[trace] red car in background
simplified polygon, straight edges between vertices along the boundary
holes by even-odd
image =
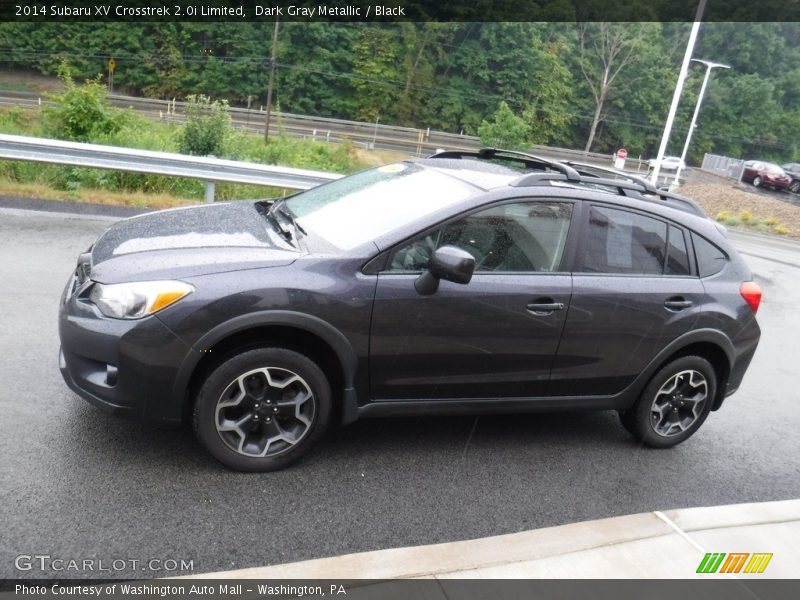
[[[784,190],[788,188],[792,180],[781,167],[775,164],[761,161],[746,161],[744,165],[741,181],[751,183],[756,187],[767,186],[776,189],[780,189]]]

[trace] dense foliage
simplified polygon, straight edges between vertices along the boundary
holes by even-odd
[[[180,152],[184,154],[206,156],[220,156],[225,153],[227,144],[233,133],[230,115],[227,102],[223,100],[212,101],[207,95],[188,95],[185,111],[186,121],[179,135],[179,144]]]
[[[88,80],[82,85],[76,85],[67,64],[60,64],[59,69],[59,77],[64,85],[64,93],[50,95],[55,104],[44,108],[46,131],[52,137],[65,140],[86,142],[98,137],[116,132],[121,128],[122,113],[110,107],[106,100],[107,88],[99,82],[99,78]]]
[[[655,154],[690,28],[686,23],[627,23],[578,25],[574,23],[409,23],[381,25],[318,23],[281,23],[275,95],[283,111],[364,120],[474,134],[492,124],[496,116],[524,120],[525,144],[536,143],[608,152],[625,145],[632,156]],[[0,25],[0,53],[5,68],[55,73],[61,61],[66,59],[81,80],[105,74],[107,58],[116,59],[115,91],[166,98],[203,94],[236,106],[264,104],[272,33],[272,23],[75,23],[4,23]],[[707,151],[742,157],[769,157],[786,161],[800,158],[797,140],[800,129],[800,23],[704,23],[694,56],[730,64],[731,70],[714,72],[690,153],[695,162]],[[679,154],[704,73],[700,65],[692,67],[668,151]]]

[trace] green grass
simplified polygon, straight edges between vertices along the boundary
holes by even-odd
[[[134,193],[179,199],[201,200],[204,195],[204,182],[197,180],[143,174],[16,161],[0,161],[0,190],[8,191],[9,187],[29,184],[62,193],[64,198],[80,197],[82,191],[99,190],[122,194]],[[225,152],[220,158],[343,173],[348,173],[364,167],[349,143],[335,144],[277,137],[265,144],[261,135],[232,132],[225,145]],[[126,109],[118,115],[119,128],[112,133],[97,135],[89,141],[100,144],[165,152],[177,152],[180,125],[150,120]],[[45,117],[40,110],[15,108],[0,109],[0,133],[49,138]],[[218,184],[217,199],[222,200],[267,197],[285,194],[285,190],[242,184]],[[47,197],[53,194],[42,192]]]
[[[0,85],[0,89],[3,91],[31,92],[36,91],[35,86],[26,83],[20,82],[7,81],[3,81]]]

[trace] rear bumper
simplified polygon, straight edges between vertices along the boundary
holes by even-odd
[[[754,317],[751,323],[747,329],[749,334],[746,344],[741,342],[737,349],[737,353],[729,374],[723,393],[717,395],[717,400],[711,410],[718,410],[722,405],[725,399],[735,393],[739,388],[756,351],[760,338],[760,329]]]
[[[738,356],[731,370],[726,387],[725,394],[726,397],[731,395],[737,391],[751,362],[757,348],[757,344],[755,344],[739,356]]]

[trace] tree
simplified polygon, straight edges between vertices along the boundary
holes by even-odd
[[[494,114],[493,121],[489,122],[484,120],[478,130],[481,145],[514,150],[523,150],[530,147],[530,128],[522,118],[514,114],[507,103],[503,100]]]
[[[572,119],[571,112],[575,97],[575,88],[572,75],[564,60],[569,51],[568,41],[551,23],[544,26],[540,24],[537,28],[531,42],[529,51],[533,57],[534,65],[530,71],[527,96],[524,101],[525,107],[522,115],[530,129],[530,137],[535,144],[546,144],[564,139],[566,131]]]
[[[639,51],[645,42],[643,32],[645,27],[640,23],[600,23],[578,23],[579,60],[578,64],[594,101],[594,111],[584,151],[590,151],[599,123],[604,119],[604,109],[615,82],[624,69],[637,61],[639,57]]]
[[[355,55],[352,85],[355,91],[356,110],[355,117],[360,120],[375,121],[383,115],[385,121],[392,121],[386,117],[386,112],[393,110],[399,95],[398,89],[399,77],[397,62],[399,48],[389,29],[370,25],[363,28],[355,45]]]
[[[395,124],[475,135],[484,121],[492,122],[501,100],[529,129],[527,142],[608,152],[624,145],[634,155],[652,156],[658,146],[690,23],[616,23],[446,22],[360,24],[315,22],[282,24],[276,84],[281,107],[289,112]],[[0,51],[6,71],[56,73],[62,60],[68,60],[76,81],[92,80],[102,87],[109,57],[116,58],[115,88],[119,93],[181,99],[195,93],[257,108],[265,99],[271,22],[151,22],[138,24],[106,22],[0,22]],[[795,159],[800,147],[800,24],[793,22],[711,22],[703,23],[694,56],[728,64],[732,69],[713,75],[690,151],[695,162],[704,150],[747,158],[772,157],[781,162]],[[677,154],[682,147],[703,74],[696,64],[691,70],[669,145]],[[84,131],[68,135],[95,135]]]
[[[191,95],[187,98],[186,115],[186,121],[180,134],[179,144],[181,153],[201,156],[214,155],[220,156],[224,154],[226,145],[232,132],[230,115],[227,101],[212,101],[206,95]]]
[[[48,133],[59,139],[78,141],[91,141],[94,137],[115,132],[120,126],[118,111],[110,107],[107,101],[107,89],[99,82],[99,78],[88,80],[81,86],[75,85],[69,66],[63,62],[59,68],[59,77],[66,90],[62,93],[49,96],[55,105],[43,108]]]
[[[431,22],[423,23],[400,23],[399,60],[404,81],[395,109],[396,119],[400,122],[415,126],[423,126],[421,107],[426,105],[436,81],[435,72],[445,48],[441,43],[448,38],[449,29],[446,24]]]
[[[342,49],[352,49],[359,34],[358,28],[340,24],[316,22],[288,22],[281,25],[279,56],[280,67],[277,72],[276,88],[280,91],[281,106],[288,112],[344,118],[353,118],[355,107],[352,80],[343,75],[353,72],[353,53]]]

